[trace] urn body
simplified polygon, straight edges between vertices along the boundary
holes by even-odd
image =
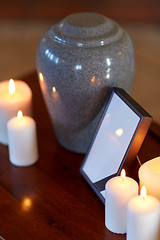
[[[81,13],[71,15],[55,24],[44,33],[39,44],[37,56],[37,68],[41,89],[50,115],[57,138],[60,144],[69,150],[80,153],[86,153],[92,137],[104,107],[104,103],[108,97],[112,87],[119,87],[124,89],[129,93],[131,89],[134,72],[134,50],[132,42],[126,31],[121,28],[118,24],[102,15],[94,13]]]

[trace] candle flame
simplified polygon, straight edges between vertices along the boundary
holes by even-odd
[[[52,91],[55,93],[56,92],[56,88],[54,87],[53,86]]]
[[[15,84],[13,79],[10,79],[9,82],[9,94],[12,95],[15,93]]]
[[[125,169],[122,169],[121,174],[121,176],[124,180],[126,176],[126,172]]]
[[[23,117],[23,113],[20,109],[17,114],[17,117],[18,119]]]
[[[141,191],[140,195],[144,198],[145,198],[147,194],[146,191],[146,187],[144,185],[141,189]]]

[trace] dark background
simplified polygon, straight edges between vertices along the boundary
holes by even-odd
[[[70,0],[67,1],[63,0],[44,0],[46,1],[40,0],[1,0],[0,5],[0,18],[15,18],[22,19],[26,18],[33,19],[51,19],[49,18],[59,19],[64,17],[72,13],[78,12],[89,11],[98,12],[112,18],[116,20],[133,21],[160,21],[160,0],[99,0],[101,1],[95,0],[80,0],[82,1]]]

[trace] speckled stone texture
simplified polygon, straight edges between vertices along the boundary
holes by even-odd
[[[53,125],[58,140],[60,144],[69,150],[80,153],[86,153],[91,140],[103,110],[105,100],[107,100],[112,87],[120,87],[124,89],[129,93],[131,89],[134,72],[134,51],[131,39],[125,31],[115,22],[99,14],[93,13],[80,13],[71,15],[54,25],[43,34],[39,46],[37,56],[37,69],[39,76],[39,80],[42,91]]]

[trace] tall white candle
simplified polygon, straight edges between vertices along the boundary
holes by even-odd
[[[31,116],[32,114],[32,108],[31,104],[32,100],[32,94],[31,90],[27,84],[24,81],[16,80],[14,82],[12,78],[10,81],[4,81],[0,83],[0,143],[8,145],[7,126],[7,124],[8,120],[15,116],[16,116],[17,111],[21,108],[25,115]]]
[[[160,157],[158,157],[153,159],[149,161],[148,161],[141,166],[139,170],[140,187],[143,187],[141,186],[145,185],[148,194],[153,196],[159,199],[160,201]]]
[[[141,189],[141,195],[137,196],[130,200],[128,204],[127,221],[127,240],[160,240],[160,204],[159,200],[152,196],[146,196],[145,191],[145,187]]]
[[[33,164],[37,161],[38,157],[37,139],[36,130],[36,124],[33,118],[27,116],[23,116],[22,111],[18,111],[17,117],[11,118],[7,124],[8,131],[9,147],[9,158],[11,162],[12,163],[17,166],[28,166]]]
[[[125,176],[125,172],[126,171],[122,170],[121,176],[118,176],[111,179],[106,183],[106,187],[105,206],[105,224],[107,228],[111,231],[115,233],[122,233],[120,234],[126,233],[126,227],[127,209],[127,205],[129,200],[133,197],[137,195],[138,195],[138,185],[136,181],[131,178]]]

